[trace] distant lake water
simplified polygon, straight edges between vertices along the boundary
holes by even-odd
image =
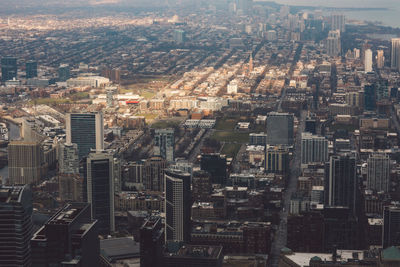
[[[330,0],[275,0],[276,3],[283,4],[303,6],[321,6],[326,7],[349,8],[387,8],[387,10],[372,10],[350,11],[343,12],[349,19],[353,19],[367,21],[378,21],[383,23],[383,25],[400,28],[400,1],[398,0]]]

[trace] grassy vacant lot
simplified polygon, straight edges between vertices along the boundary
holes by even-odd
[[[172,128],[179,125],[181,122],[182,121],[174,120],[160,120],[158,121],[157,121],[152,124],[151,123],[151,128],[157,129]]]
[[[33,105],[54,105],[61,104],[69,103],[73,102],[69,99],[59,98],[35,98],[37,99],[30,100],[30,102],[29,103]]]
[[[242,133],[244,132],[225,131],[217,131],[213,133],[213,134],[210,138],[221,142],[234,143],[244,143],[248,142],[249,138],[249,134],[248,132]]]
[[[143,113],[141,114],[136,114],[136,116],[141,116],[145,117],[146,121],[150,120],[151,121],[157,118],[158,114],[148,113]]]
[[[241,147],[241,144],[227,143],[225,143],[221,151],[221,153],[227,155],[229,157],[235,157],[236,155],[239,151]]]

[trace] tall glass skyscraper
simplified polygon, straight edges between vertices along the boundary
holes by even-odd
[[[17,78],[17,58],[13,57],[5,57],[1,59],[2,80],[2,82],[4,82],[9,80],[13,80],[13,78]]]
[[[31,266],[31,257],[30,240],[32,236],[32,193],[28,185],[23,186],[0,186],[0,252],[0,266]]]
[[[37,73],[37,62],[35,61],[29,61],[27,62],[26,63],[26,77],[27,79],[36,77],[38,76]]]
[[[155,131],[154,142],[154,155],[160,156],[169,162],[173,162],[174,160],[174,148],[175,144],[174,133],[174,129],[160,129]]]
[[[90,153],[91,149],[103,150],[104,146],[104,137],[103,117],[102,113],[73,113],[67,114],[66,121],[66,125],[67,137],[66,139],[67,143],[74,143],[78,145],[79,160],[86,156]]]
[[[87,159],[87,201],[91,204],[92,210],[92,217],[98,221],[99,234],[109,234],[115,230],[114,207],[114,160],[113,155],[105,151],[97,151],[94,153],[90,153]]]
[[[167,170],[165,173],[165,209],[166,215],[165,230],[166,240],[190,242],[191,220],[190,221],[191,214],[191,197],[190,184],[191,174],[176,170]]]

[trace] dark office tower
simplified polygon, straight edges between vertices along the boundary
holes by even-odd
[[[30,242],[32,250],[32,267],[53,266],[99,266],[100,243],[97,230],[97,221],[91,219],[91,215],[90,204],[84,203],[72,203],[66,205],[54,214],[34,235]]]
[[[325,207],[323,213],[324,218],[323,229],[323,234],[324,252],[333,252],[335,248],[340,249],[349,249],[347,250],[361,249],[364,243],[361,235],[362,231],[362,223],[358,221],[357,217],[353,216],[352,211],[347,207]]]
[[[165,227],[165,240],[181,241],[188,242],[190,241],[191,224],[191,208],[192,204],[190,188],[190,182],[191,174],[176,170],[165,170],[165,209],[166,214]]]
[[[2,78],[2,82],[9,81],[7,80],[12,80],[15,78],[17,78],[17,59],[13,57],[5,57],[1,59]]]
[[[336,156],[331,156],[329,163],[327,163],[325,183],[325,206],[332,207],[339,206],[343,207],[347,207],[353,212],[355,212],[357,197],[357,187],[356,164],[356,160],[354,156],[349,154],[344,155]]]
[[[384,249],[391,246],[400,246],[400,207],[398,206],[386,206],[388,207],[384,207],[383,220],[384,218],[383,232],[383,236],[382,245]]]
[[[29,61],[27,62],[26,63],[26,77],[27,79],[36,77],[38,76],[37,73],[37,62],[35,61]]]
[[[160,156],[169,162],[173,162],[174,160],[174,148],[175,144],[174,133],[174,129],[158,129],[155,131],[154,142],[154,155]]]
[[[365,85],[364,88],[364,109],[367,111],[375,111],[376,107],[376,90],[375,85],[371,84],[369,85]]]
[[[70,77],[70,68],[68,64],[64,64],[60,65],[60,66],[58,70],[59,80],[60,82],[64,82],[68,80]]]
[[[305,126],[305,132],[308,132],[315,135],[316,133],[317,123],[315,118],[309,117],[306,119]]]
[[[210,198],[212,192],[212,188],[211,177],[209,173],[205,171],[198,170],[193,172],[192,179],[193,200],[196,202],[207,202],[211,199]]]
[[[31,266],[31,250],[29,245],[29,241],[32,236],[32,222],[31,218],[32,212],[32,194],[28,185],[22,186],[0,186],[0,262],[0,266]]]
[[[154,191],[158,191],[162,192],[164,189],[164,173],[166,166],[166,160],[161,157],[150,157],[152,158],[146,160],[145,163],[144,176],[143,183],[146,189],[147,190]]]
[[[272,145],[293,145],[293,136],[294,118],[293,114],[285,113],[272,112],[268,114],[267,121],[267,144]]]
[[[98,224],[99,234],[105,235],[115,230],[114,203],[114,160],[113,156],[105,151],[102,151],[94,153],[90,153],[87,159],[87,202],[92,205],[92,215],[94,219],[98,220]]]
[[[390,160],[389,155],[376,153],[370,155],[367,161],[368,165],[367,172],[367,188],[376,192],[389,192],[390,176]]]
[[[226,184],[227,174],[227,164],[226,157],[223,155],[217,154],[205,154],[201,155],[201,164],[200,162],[201,170],[208,172],[211,176],[211,182],[217,184]]]
[[[104,146],[104,137],[103,117],[102,113],[72,113],[66,115],[66,143],[70,144],[73,143],[78,145],[79,160],[86,156],[90,153],[91,149],[103,150]]]
[[[164,233],[164,229],[161,217],[157,216],[152,216],[148,218],[140,229],[140,267],[146,267],[161,266],[163,258],[163,249],[165,237]]]

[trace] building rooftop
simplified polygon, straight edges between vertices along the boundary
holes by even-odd
[[[100,240],[100,245],[101,255],[106,258],[110,262],[114,262],[123,259],[136,258],[140,257],[140,244],[134,241],[133,237],[125,237],[121,238],[116,238]]]
[[[172,253],[168,255],[171,257],[176,257],[203,258],[218,259],[220,256],[222,252],[222,246],[217,246],[197,245],[183,245],[176,253]]]
[[[332,254],[324,253],[300,253],[296,252],[291,254],[286,254],[285,257],[289,259],[293,262],[302,267],[306,267],[310,265],[310,260],[319,258],[322,261],[327,262],[331,262],[333,261]],[[337,259],[338,262],[342,261],[355,260],[363,260],[364,258],[364,252],[360,250],[338,250],[337,253],[338,256]]]

